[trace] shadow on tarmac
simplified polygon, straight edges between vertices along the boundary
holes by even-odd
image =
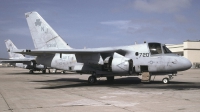
[[[164,84],[160,81],[153,81],[149,83],[142,83],[139,77],[126,77],[124,78],[119,78],[114,80],[114,82],[110,83],[105,80],[98,80],[96,84],[88,84],[87,80],[83,80],[78,78],[63,78],[52,80],[34,81],[31,82],[36,82],[45,83],[46,86],[45,87],[37,88],[35,89],[54,89],[69,88],[80,87],[78,88],[85,87],[111,87],[115,88],[119,87],[132,88],[151,89],[168,89],[179,90],[183,90],[200,89],[200,82],[187,82],[171,81],[170,84]],[[55,73],[49,74],[43,74],[40,72],[38,72],[34,74],[27,74],[27,72],[17,72],[15,73],[6,73],[5,75],[44,75],[55,75]],[[67,75],[67,72],[66,74],[56,73],[56,75]],[[70,74],[72,74],[71,72]]]
[[[47,86],[39,88],[35,88],[38,89],[58,89],[65,88],[82,87],[114,87],[112,88],[120,87],[133,88],[150,89],[168,89],[179,90],[183,90],[200,89],[200,83],[194,82],[182,82],[172,81],[168,84],[164,84],[160,81],[153,81],[149,83],[142,83],[140,79],[141,78],[135,77],[127,77],[125,78],[115,79],[115,81],[111,83],[106,81],[107,80],[98,80],[96,84],[88,84],[87,80],[84,80],[76,78],[64,78],[53,80],[35,81],[31,81],[34,82],[38,82],[45,83]]]

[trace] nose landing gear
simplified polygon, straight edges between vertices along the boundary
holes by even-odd
[[[163,78],[162,82],[165,84],[168,84],[169,82],[169,78]]]
[[[162,82],[165,84],[168,84],[170,81],[171,80],[174,78],[172,77],[177,75],[176,74],[167,75],[170,77],[168,79],[167,77],[163,78]]]

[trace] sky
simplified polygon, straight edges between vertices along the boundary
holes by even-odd
[[[15,45],[20,49],[34,49],[34,47],[29,29],[24,15],[26,12],[37,11],[49,24],[72,48],[89,48],[122,46],[142,43],[145,41],[150,42],[159,42],[165,44],[181,44],[187,40],[200,40],[200,0],[31,0],[0,0],[0,58],[9,58],[7,52],[4,41],[8,39],[12,40]]]

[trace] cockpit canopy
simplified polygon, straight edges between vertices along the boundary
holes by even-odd
[[[173,53],[164,45],[159,44],[161,43],[148,43],[149,49],[151,53],[151,55],[157,54],[161,54],[164,53],[162,54]]]

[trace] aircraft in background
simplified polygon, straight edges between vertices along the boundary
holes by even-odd
[[[9,63],[14,66],[26,69],[29,69],[30,70],[29,73],[34,73],[34,71],[42,71],[42,73],[46,73],[46,69],[44,65],[38,64],[36,64],[35,58],[27,58],[21,54],[19,54],[11,52],[11,51],[16,50],[18,50],[16,46],[15,46],[11,40],[5,40],[6,47],[9,55],[9,59],[5,60],[0,60],[0,63]]]
[[[19,53],[27,55],[36,56],[36,62],[45,66],[68,71],[74,71],[81,74],[92,74],[88,79],[88,83],[95,83],[99,77],[107,77],[107,81],[113,81],[115,76],[129,76],[133,75],[138,76],[142,75],[142,81],[147,82],[151,80],[151,75],[168,75],[170,76],[162,79],[163,83],[168,83],[172,78],[172,76],[176,75],[178,71],[182,71],[191,68],[191,62],[187,59],[181,56],[174,54],[163,44],[154,42],[127,46],[113,47],[96,48],[80,49],[73,49],[66,43],[63,40],[50,26],[37,12],[29,12],[25,14],[29,27],[32,36],[37,38],[33,38],[34,44],[37,48],[34,50],[27,50],[23,49],[14,52]]]

